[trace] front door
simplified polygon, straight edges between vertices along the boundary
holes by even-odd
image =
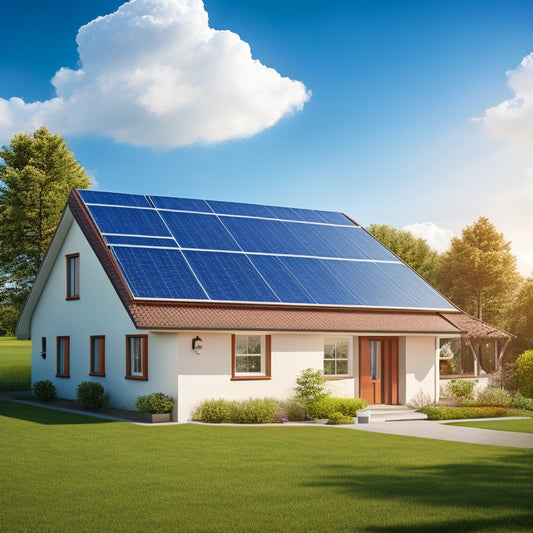
[[[370,404],[387,404],[394,405],[398,404],[398,337],[360,337],[360,354],[359,369],[360,379],[359,396],[364,399]]]

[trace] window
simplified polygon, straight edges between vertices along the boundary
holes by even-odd
[[[105,336],[90,336],[90,375],[105,376]]]
[[[75,299],[79,299],[79,254],[71,254],[66,256],[66,268],[67,290],[66,299],[69,300]]]
[[[328,376],[336,376],[340,375],[345,376],[350,374],[349,354],[350,350],[350,343],[348,338],[326,338],[324,344],[324,374]]]
[[[380,377],[381,365],[381,340],[375,341],[370,341],[370,374],[371,380],[378,381],[382,378]]]
[[[57,337],[57,345],[56,343],[57,351],[57,362],[56,377],[70,377],[69,357],[70,347],[70,337],[66,336]]]
[[[42,337],[41,340],[41,352],[40,354],[43,359],[46,359],[47,353],[47,346],[46,337]]]
[[[148,335],[126,335],[126,378],[131,379],[135,379],[148,380]]]
[[[271,335],[232,335],[232,379],[270,379],[271,375]]]

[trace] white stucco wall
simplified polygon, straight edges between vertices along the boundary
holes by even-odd
[[[400,343],[400,381],[402,381],[402,362],[404,365],[404,374],[405,378],[404,389],[400,388],[400,403],[408,403],[412,400],[420,393],[429,396],[432,402],[438,400],[438,376],[435,371],[436,355],[436,341],[434,336],[410,336],[404,338],[403,342],[404,346],[404,350],[402,354],[402,343]]]

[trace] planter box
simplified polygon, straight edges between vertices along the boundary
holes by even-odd
[[[162,423],[171,422],[171,413],[154,413],[150,414],[148,413],[146,414],[145,415],[145,421],[151,423]]]

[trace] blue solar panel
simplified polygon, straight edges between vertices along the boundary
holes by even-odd
[[[213,201],[208,201],[208,203],[215,213],[222,214],[257,217],[272,218],[272,214],[267,207],[260,205],[229,202]]]
[[[293,275],[312,297],[317,303],[325,305],[345,305],[352,306],[361,305],[361,301],[356,298],[346,287],[326,266],[324,260],[311,258],[291,257],[281,257],[280,260],[290,271]]]
[[[113,247],[112,249],[130,288],[134,296],[140,298],[174,299],[191,300],[206,300],[207,297],[179,250],[153,248]]]
[[[90,211],[101,232],[145,236],[171,236],[169,232],[158,213],[153,209],[144,209],[120,207],[94,206],[90,206]]]
[[[170,209],[184,211],[191,211],[196,212],[211,213],[212,211],[206,201],[202,200],[188,199],[176,198],[160,196],[150,196],[151,199],[155,207],[161,209]]]
[[[322,221],[330,224],[351,225],[352,223],[346,216],[341,213],[337,212],[323,211],[315,210],[315,214],[316,213],[323,219]]]
[[[114,235],[103,235],[108,244],[113,245],[147,246],[152,247],[169,247],[178,248],[177,244],[173,238],[145,237],[132,236]]]
[[[299,221],[314,222],[324,222],[324,219],[318,214],[312,210],[301,209],[285,207],[267,206],[268,210],[271,212],[273,217],[278,219],[285,220]]]
[[[273,256],[251,255],[250,259],[265,280],[282,302],[291,303],[299,303],[312,304],[317,302],[311,296],[277,257]]]
[[[233,253],[207,252],[186,251],[184,254],[211,300],[246,302],[279,302],[279,300],[259,274],[246,255]]]
[[[180,246],[186,248],[209,250],[238,251],[240,250],[238,245],[216,215],[212,215],[166,211],[161,211],[160,214]]]
[[[102,204],[121,206],[142,207],[151,207],[151,206],[146,196],[138,195],[87,190],[80,190],[78,191],[85,203]]]

